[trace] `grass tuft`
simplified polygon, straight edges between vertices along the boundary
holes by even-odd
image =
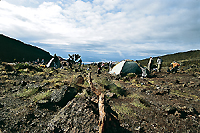
[[[52,93],[49,89],[47,92],[43,92],[38,94],[31,99],[35,102],[36,102],[40,100],[42,100],[50,98],[50,97]]]
[[[37,86],[37,88],[23,89],[23,91],[17,94],[18,97],[25,98],[31,97],[32,95],[36,94],[39,88]]]

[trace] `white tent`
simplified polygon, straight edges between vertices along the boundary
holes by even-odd
[[[57,57],[57,60],[54,56],[48,63],[46,66],[49,67],[53,67],[60,68],[61,66],[60,61]]]
[[[109,72],[110,74],[119,75],[119,74],[123,76],[128,74],[129,73],[134,73],[138,75],[143,73],[142,72],[142,71],[139,65],[138,64],[138,63],[131,61],[121,61],[121,62],[114,66],[112,70]]]
[[[45,66],[50,67],[51,64],[54,59],[53,57],[48,63],[48,64]]]

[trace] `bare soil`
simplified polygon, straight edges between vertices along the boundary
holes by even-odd
[[[107,122],[107,128],[105,128],[105,132],[159,132],[196,133],[200,131],[200,71],[199,67],[185,69],[181,68],[177,73],[167,73],[164,67],[160,73],[154,72],[151,74],[152,78],[144,78],[138,77],[132,78],[128,77],[124,78],[118,78],[108,74],[108,69],[103,69],[101,74],[96,74],[97,66],[92,66],[90,70],[87,70],[88,66],[84,66],[82,70],[68,69],[69,68],[55,70],[50,68],[43,68],[42,72],[24,69],[19,71],[19,70],[6,71],[4,66],[0,64],[0,132],[86,132],[98,132],[98,121],[99,115],[98,110],[98,106],[95,102],[96,96],[90,89],[87,83],[87,75],[89,71],[92,72],[93,83],[96,84],[97,89],[104,89],[101,91],[107,95],[111,90],[108,84],[113,84],[120,88],[122,93],[121,93],[106,97],[106,111],[114,117]],[[61,95],[61,101],[58,100]],[[82,77],[83,81],[79,79]],[[56,95],[60,95],[59,96],[55,98]]]

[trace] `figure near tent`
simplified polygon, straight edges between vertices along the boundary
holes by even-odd
[[[157,63],[157,72],[161,72],[162,62],[163,62],[161,58],[159,57],[158,56]]]
[[[150,73],[153,69],[153,67],[154,61],[152,57],[151,56],[148,63],[148,67],[147,68],[149,71]]]

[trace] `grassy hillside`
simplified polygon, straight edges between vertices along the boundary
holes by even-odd
[[[169,65],[171,62],[176,61],[180,63],[182,63],[182,65],[186,65],[185,66],[190,64],[191,66],[191,64],[200,65],[200,50],[193,50],[191,51],[183,52],[172,54],[161,56],[159,57],[161,57],[163,61],[163,65],[164,67]],[[149,59],[149,58],[142,60],[138,61],[138,62],[142,64],[140,65],[147,66]],[[154,61],[155,65],[156,63],[156,61],[158,57],[153,57]]]
[[[37,47],[35,47],[31,45],[26,44],[18,40],[13,39],[8,37],[1,34],[0,35],[0,60],[3,61],[8,62],[19,61],[19,62],[26,61],[33,61],[37,59],[37,58],[41,59],[45,59],[45,61],[47,61],[51,59],[51,55],[47,52]]]

